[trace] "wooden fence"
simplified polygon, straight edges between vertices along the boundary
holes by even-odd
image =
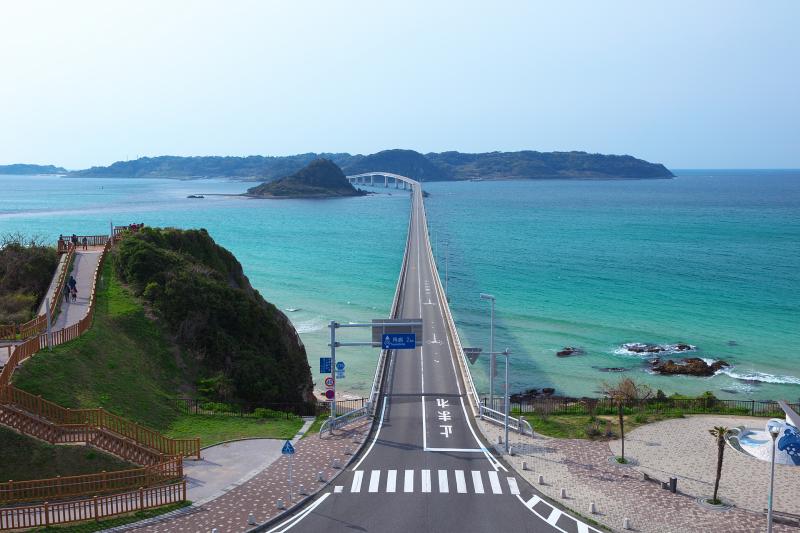
[[[83,475],[24,481],[11,481],[0,483],[0,502],[6,504],[27,501],[44,501],[80,497],[132,490],[143,487],[150,487],[183,479],[183,465],[181,457],[172,457],[155,465],[140,468]]]
[[[123,493],[57,503],[49,503],[27,506],[0,508],[0,530],[26,529],[102,519],[181,502],[186,501],[186,481],[177,483],[140,489]]]

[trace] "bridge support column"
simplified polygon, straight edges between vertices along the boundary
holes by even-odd
[[[399,189],[399,185],[400,181],[396,178],[395,179],[395,188],[398,189]]]
[[[370,178],[370,186],[374,186],[374,175],[371,175]]]
[[[388,177],[386,176],[384,176],[384,187],[387,188],[388,188]]]

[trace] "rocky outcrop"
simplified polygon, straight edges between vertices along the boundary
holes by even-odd
[[[559,357],[567,357],[577,355],[581,355],[585,354],[585,349],[578,347],[568,346],[555,353]]]
[[[730,366],[728,363],[722,360],[715,361],[710,364],[699,358],[686,358],[678,362],[670,359],[663,363],[657,359],[652,362],[652,370],[657,373],[667,375],[682,375],[705,376],[711,376],[721,369]]]
[[[638,343],[627,343],[622,345],[622,348],[627,351],[638,354],[647,354],[668,353],[683,352],[695,350],[695,346],[685,343],[680,342],[675,344],[660,344]]]

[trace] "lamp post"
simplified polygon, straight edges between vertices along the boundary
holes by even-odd
[[[781,427],[776,424],[771,424],[768,428],[772,438],[771,461],[771,470],[769,494],[768,498],[767,529],[767,533],[772,533],[773,529],[773,494],[775,470],[776,440],[781,431]]]
[[[509,358],[510,350],[507,348],[502,352],[505,357],[505,383],[504,406],[504,437],[505,453],[509,455],[509,443],[508,439],[509,427]]]
[[[489,383],[489,392],[490,408],[494,409],[494,389],[495,357],[493,341],[494,339],[494,333],[493,318],[496,298],[492,295],[484,293],[480,293],[480,299],[491,301],[490,312],[490,344],[489,348],[490,356]]]

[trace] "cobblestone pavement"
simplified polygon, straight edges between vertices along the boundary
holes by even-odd
[[[717,450],[715,440],[707,431],[715,426],[725,426],[731,428],[742,426],[763,429],[768,419],[764,418],[714,415],[700,415],[679,419],[673,419],[645,425],[633,430],[626,439],[626,457],[631,457],[638,463],[636,469],[664,481],[671,476],[677,477],[680,491],[696,497],[707,497],[712,494],[716,470]],[[758,512],[766,508],[771,464],[755,459],[726,446],[719,492],[720,497],[738,507]],[[800,515],[800,467],[777,464],[774,489],[774,510]],[[621,447],[619,441],[611,442],[612,453],[619,455]]]
[[[129,531],[150,532],[210,532],[214,527],[221,533],[242,532],[254,527],[247,524],[251,512],[259,525],[282,512],[276,506],[277,499],[282,499],[289,508],[288,456],[283,455],[267,468],[246,482],[234,488],[217,498],[199,506],[195,506],[174,514],[163,520],[139,526],[125,528]],[[296,443],[293,464],[294,503],[303,497],[297,493],[301,484],[311,495],[327,485],[317,480],[318,472],[323,472],[325,479],[330,481],[353,457],[346,453],[358,450],[369,430],[371,420],[364,420],[353,424],[346,429],[336,431],[333,436],[312,434]],[[343,467],[339,469],[332,468],[335,458]]]
[[[556,439],[540,436],[521,436],[511,433],[509,439],[515,455],[505,458],[517,471],[550,499],[615,531],[622,531],[623,519],[629,518],[632,531],[667,533],[761,532],[767,528],[764,515],[734,507],[726,511],[709,510],[701,507],[692,496],[680,494],[673,495],[652,481],[645,481],[641,473],[631,467],[609,463],[612,454],[608,443],[574,439]],[[503,428],[480,420],[479,427],[490,442],[497,443]],[[776,533],[797,533],[797,528],[776,524],[774,529]],[[597,514],[590,514],[590,504],[595,502]],[[562,488],[566,490],[566,498],[559,497]],[[544,485],[537,484],[540,474],[544,479]],[[527,463],[527,471],[522,468],[523,461]]]

